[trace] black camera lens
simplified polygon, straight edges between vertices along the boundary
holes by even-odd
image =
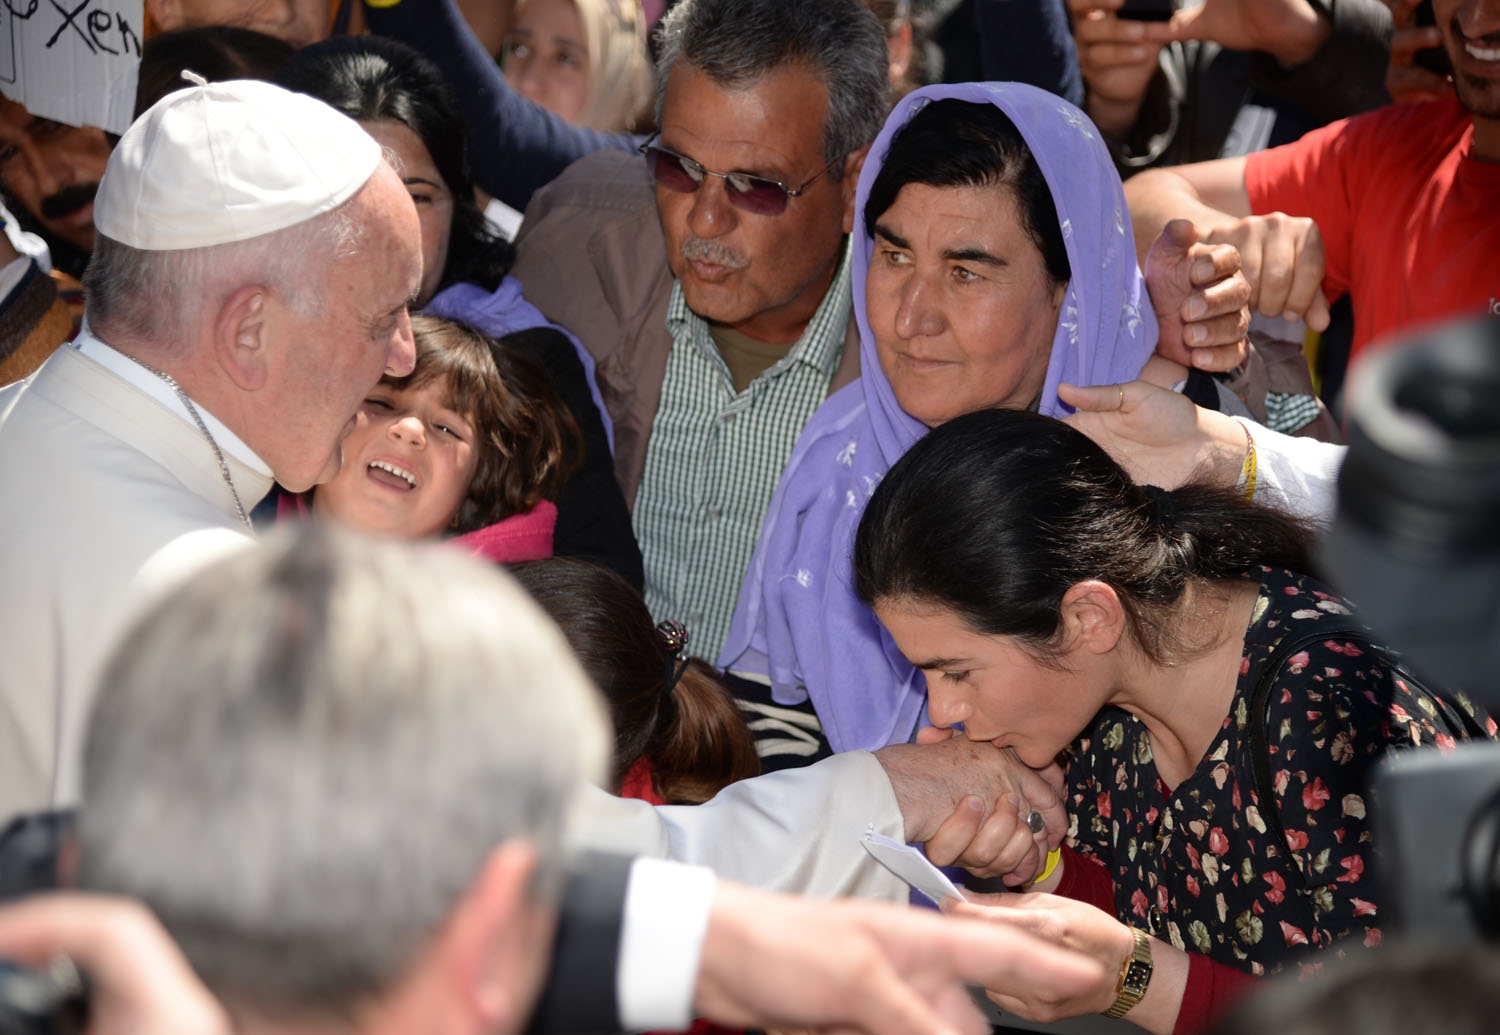
[[[1373,625],[1437,683],[1462,688],[1500,704],[1500,682],[1493,677],[1500,658],[1500,319],[1484,317],[1442,326],[1371,355],[1355,372],[1349,392],[1350,449],[1339,478],[1339,513],[1322,551],[1331,577],[1358,604]]]

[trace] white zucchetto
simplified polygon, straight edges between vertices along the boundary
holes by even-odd
[[[382,159],[381,148],[358,124],[319,100],[259,81],[241,80],[198,85],[166,95],[128,128],[111,155],[95,199],[95,230],[116,241],[141,250],[179,250],[236,242],[285,229],[333,209],[354,195],[369,179]]]

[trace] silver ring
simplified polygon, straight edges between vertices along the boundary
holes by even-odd
[[[1044,818],[1041,812],[1033,809],[1026,817],[1027,824],[1033,834],[1039,834],[1044,830],[1045,826]]]

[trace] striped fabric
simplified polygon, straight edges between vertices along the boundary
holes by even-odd
[[[803,335],[787,354],[737,394],[706,322],[687,307],[679,285],[674,283],[665,321],[673,342],[633,514],[634,529],[644,557],[646,602],[657,621],[673,617],[690,628],[689,654],[714,662],[728,630],[741,581],[753,551],[768,504],[801,429],[824,399],[839,359],[851,310],[848,251],[829,290]]]

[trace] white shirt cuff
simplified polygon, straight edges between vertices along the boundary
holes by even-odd
[[[642,856],[633,864],[627,889],[617,977],[618,1008],[622,1026],[628,1031],[685,1029],[690,1023],[702,949],[717,879],[711,869]]]

